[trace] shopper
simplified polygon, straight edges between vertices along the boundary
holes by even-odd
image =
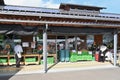
[[[38,53],[41,54],[43,53],[43,46],[42,45],[38,45],[37,50]]]
[[[101,61],[104,62],[105,60],[105,55],[107,51],[107,48],[105,44],[104,44],[100,46],[100,54],[99,52],[100,56],[100,63]]]
[[[18,42],[14,48],[15,55],[16,63],[16,67],[20,67],[20,66],[21,56],[22,58],[21,53],[23,52],[22,45],[21,47],[20,42],[19,44]]]
[[[96,42],[94,42],[91,47],[92,51],[92,55],[94,58],[97,48],[97,46]]]
[[[113,53],[109,50],[108,50],[105,55],[107,61],[112,62],[113,60]]]

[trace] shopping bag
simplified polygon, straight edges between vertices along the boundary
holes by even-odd
[[[101,52],[101,56],[104,56],[103,52],[102,54]]]
[[[21,53],[17,53],[18,58],[19,58],[23,57],[21,55]]]

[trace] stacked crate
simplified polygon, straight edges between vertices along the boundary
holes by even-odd
[[[7,58],[0,58],[0,64],[4,64],[7,63],[8,59],[7,61]]]
[[[12,58],[8,61],[10,61],[10,63],[15,63],[16,61],[16,59]]]
[[[90,53],[87,51],[82,51],[82,55],[81,53],[78,57],[78,60],[92,60],[92,54],[88,54]]]
[[[70,62],[76,62],[77,60],[78,54],[74,52],[71,52],[70,58]]]
[[[75,62],[79,60],[91,60],[91,61],[95,59],[91,56],[93,55],[88,53],[90,52],[83,52],[80,54],[79,54],[76,52],[71,52],[70,60],[71,62]]]
[[[30,57],[32,58],[25,58],[25,62],[36,62],[36,58],[34,57]]]
[[[49,64],[53,64],[54,62],[54,57],[48,57],[47,60],[48,65]]]
[[[47,64],[54,64],[54,57],[47,57]],[[43,64],[44,60],[41,60],[41,64]]]

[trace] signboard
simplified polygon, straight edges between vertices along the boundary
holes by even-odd
[[[24,47],[29,47],[29,42],[23,42],[22,45]]]

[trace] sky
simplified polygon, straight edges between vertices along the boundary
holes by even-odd
[[[59,8],[60,3],[68,3],[73,4],[84,5],[95,6],[100,7],[104,7],[108,8],[101,11],[101,12],[116,13],[120,14],[120,0],[4,0],[6,5],[13,5],[26,6],[39,7],[54,8]]]

